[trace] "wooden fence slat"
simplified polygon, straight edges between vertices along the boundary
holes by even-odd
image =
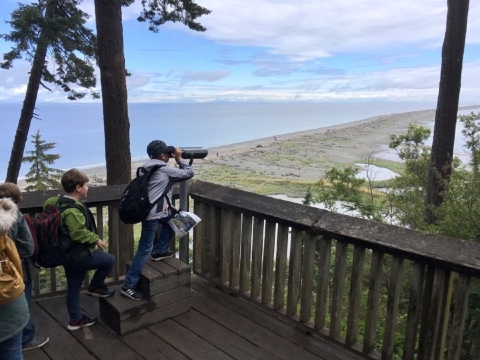
[[[231,212],[231,252],[230,259],[231,257],[230,266],[230,288],[238,291],[240,278],[240,268],[239,270],[240,262],[241,233],[241,213],[237,212]]]
[[[348,314],[347,321],[346,346],[352,346],[358,342],[359,324],[360,309],[362,296],[362,289],[364,273],[365,253],[365,248],[357,245],[354,249],[354,254],[352,266],[351,281],[350,285]]]
[[[367,312],[365,324],[365,335],[363,343],[363,352],[366,354],[370,354],[375,348],[375,343],[377,335],[377,328],[381,291],[381,286],[383,277],[383,273],[382,269],[383,265],[384,253],[373,251],[372,258],[367,305]]]
[[[220,277],[220,281],[222,285],[228,286],[230,267],[230,261],[232,237],[232,233],[231,229],[232,223],[232,211],[223,209],[221,211],[221,239],[220,243],[221,247],[221,262]]]
[[[425,274],[425,265],[415,262],[412,264],[412,274],[410,277],[410,290],[409,301],[405,331],[405,335],[403,351],[403,360],[414,359],[416,352],[418,328],[420,318],[423,290],[423,286]]]
[[[127,263],[122,263],[122,261],[128,252],[128,249],[126,249],[119,244],[119,223],[118,206],[109,206],[110,217],[109,221],[111,224],[112,229],[109,229],[109,252],[114,255],[117,260],[113,268],[113,276],[115,281],[118,281],[120,277],[120,274],[126,274],[126,266],[124,270],[121,266]],[[132,234],[134,229],[131,229]]]
[[[277,250],[275,268],[275,276],[274,299],[273,308],[276,310],[282,309],[285,304],[285,293],[286,271],[287,254],[288,242],[288,234],[289,230],[288,226],[281,224],[278,225],[277,244]]]
[[[251,288],[251,298],[256,299],[260,297],[260,293],[262,280],[262,270],[263,248],[264,226],[264,220],[259,218],[255,217],[253,227],[253,236],[252,259],[252,265]]]
[[[297,308],[300,290],[301,261],[302,237],[302,231],[292,228],[290,254],[288,282],[287,308],[286,315],[290,317],[294,316],[297,312]]]
[[[431,266],[428,266],[426,272],[425,278],[424,293],[422,304],[422,309],[421,313],[420,326],[419,340],[417,356],[418,360],[424,360],[424,351],[425,345],[426,333],[428,329],[428,319],[429,313],[430,301],[432,294],[433,288],[433,284],[435,272],[435,267]]]
[[[203,222],[203,226],[200,228],[202,236],[201,235],[202,246],[204,253],[201,258],[202,264],[201,268],[203,273],[207,276],[211,278],[212,276],[212,258],[214,264],[214,249],[212,255],[212,249],[211,245],[212,237],[211,233],[212,227],[211,220],[211,205],[203,203],[203,207],[201,211],[203,212],[203,217],[201,222]],[[194,241],[196,241],[196,236],[200,236],[196,234],[194,230]]]
[[[398,310],[402,281],[401,282],[403,265],[403,259],[398,257],[393,257],[391,265],[391,271],[388,292],[388,296],[386,312],[386,316],[383,336],[382,359],[387,360],[393,358],[395,341],[396,327]]]
[[[335,266],[334,271],[333,282],[332,299],[330,328],[329,337],[336,339],[340,334],[343,312],[343,303],[346,272],[347,259],[348,243],[341,241],[336,242]]]
[[[104,226],[103,207],[101,206],[97,206],[96,209],[96,217],[97,233],[100,238],[105,240],[104,237]]]
[[[308,233],[306,242],[305,246],[304,259],[304,264],[302,274],[301,306],[300,315],[300,322],[303,323],[310,321],[311,316],[312,300],[313,296],[312,295],[313,284],[314,274],[315,252],[316,248],[316,235],[313,233]]]
[[[240,278],[240,293],[243,295],[249,291],[250,277],[251,256],[252,248],[252,235],[253,221],[252,217],[245,214],[243,214],[242,221],[241,248]]]
[[[193,254],[192,258],[193,262],[192,266],[195,272],[205,274],[209,272],[209,268],[207,259],[208,257],[206,249],[206,241],[205,230],[209,223],[205,221],[206,215],[206,207],[205,203],[194,201],[194,212],[202,221],[195,226],[193,230]]]
[[[218,277],[220,273],[220,254],[221,256],[220,247],[221,219],[221,211],[218,207],[214,206],[209,206],[209,226],[208,233],[210,236],[208,243],[209,245],[209,258],[208,256],[210,278],[214,279]]]
[[[424,340],[424,345],[422,359],[427,360],[435,360],[436,358],[437,343],[440,337],[440,332],[442,308],[444,297],[445,280],[448,273],[443,269],[435,268],[434,274],[433,283],[429,305],[428,307],[423,309],[426,311],[426,323],[424,324],[426,328]]]
[[[451,308],[451,304],[453,292],[454,275],[451,271],[447,271],[445,279],[445,284],[443,293],[443,297],[440,320],[439,328],[440,330],[439,334],[440,338],[437,342],[437,347],[436,352],[438,360],[444,360],[444,356],[446,348],[447,337],[448,335],[447,333],[449,325]]]
[[[466,314],[468,309],[468,299],[469,291],[470,277],[465,275],[460,274],[458,280],[458,285],[455,294],[455,301],[450,332],[450,340],[448,350],[448,356],[447,360],[459,360],[461,352],[465,321]]]
[[[273,270],[274,264],[275,237],[276,227],[276,223],[266,221],[265,232],[264,255],[263,261],[262,284],[262,292],[261,303],[264,305],[269,305],[272,301]]]
[[[318,275],[317,300],[315,314],[315,329],[319,330],[324,328],[326,324],[326,315],[328,307],[328,290],[330,274],[330,265],[332,242],[331,238],[322,237],[318,240],[319,254],[317,268],[318,266]]]

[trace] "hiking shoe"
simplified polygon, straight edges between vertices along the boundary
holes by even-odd
[[[72,321],[69,322],[68,327],[67,325],[68,330],[72,331],[77,330],[84,327],[88,327],[93,325],[99,321],[96,317],[90,317],[84,314],[81,320]]]
[[[96,297],[100,297],[104,298],[113,296],[115,292],[116,291],[112,288],[108,288],[105,284],[95,289],[90,285],[87,290],[86,295]]]
[[[160,254],[152,253],[151,257],[153,261],[158,261],[162,259],[174,256],[176,254],[172,251],[167,251],[164,253]]]
[[[143,293],[132,288],[126,287],[128,286],[123,285],[121,289],[121,295],[122,295],[131,299],[134,300],[140,301],[145,299],[145,295]]]
[[[31,341],[22,348],[23,351],[26,351],[31,350],[36,348],[40,348],[44,346],[45,344],[49,342],[49,337],[34,337]]]

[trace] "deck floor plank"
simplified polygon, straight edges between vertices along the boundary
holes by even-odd
[[[87,349],[95,358],[102,359],[129,360],[135,360],[139,359],[139,355],[131,348],[125,344],[121,338],[117,336],[111,331],[101,324],[96,325],[69,332],[73,337]],[[68,318],[68,314],[65,303],[65,298],[55,298],[42,302],[42,305],[47,312],[59,322],[65,323]],[[98,299],[89,297],[82,294],[81,301],[82,305],[89,304],[98,304]],[[86,312],[90,315],[95,315],[88,311]],[[69,358],[65,356],[64,360]]]
[[[117,335],[102,322],[90,327],[71,332],[66,329],[68,315],[64,297],[33,301],[32,312],[38,335],[50,336],[50,342],[42,348],[24,352],[25,360],[81,360],[138,360],[145,359],[188,360],[223,360],[287,359],[318,360],[355,360],[359,358],[349,352],[322,339],[301,333],[290,325],[272,315],[253,306],[249,302],[210,287],[201,280],[201,286],[195,285],[192,295],[192,311],[121,337]],[[99,316],[98,299],[81,294],[81,302],[83,310],[93,316]]]
[[[205,316],[194,310],[175,318],[175,321],[192,331],[205,340],[215,345],[230,356],[236,359],[252,359],[262,360],[277,359],[279,358],[261,348],[252,344],[239,336],[230,330],[213,321]]]
[[[219,303],[242,316],[275,333],[280,336],[326,360],[359,360],[363,358],[351,353],[336,345],[319,339],[310,335],[303,334],[290,325],[282,322],[270,314],[265,312],[259,311],[248,302],[226,293],[220,290],[208,285],[200,280],[194,281],[194,296],[201,294],[213,301]],[[191,303],[194,304],[195,300]]]
[[[169,344],[148,329],[143,329],[136,332],[123,336],[123,340],[141,356],[146,359],[156,359],[186,360],[189,359]]]
[[[288,360],[295,359],[310,360],[322,358],[312,353],[292,344],[288,340],[257,324],[249,319],[245,318],[222,305],[214,302],[202,295],[194,292],[192,295],[192,304],[193,308],[228,329],[233,331],[245,339],[281,359]]]
[[[170,319],[154,325],[149,328],[152,332],[182,352],[186,356],[191,359],[200,360],[209,360],[213,359],[224,360],[231,360],[232,358],[215,346],[204,340],[197,335],[173,320]]]
[[[60,322],[49,314],[45,309],[45,305],[49,304],[51,300],[46,301],[32,302],[32,316],[36,329],[36,335],[41,336],[48,336],[50,340],[41,351],[37,349],[24,352],[24,358],[30,360],[42,359],[42,355],[46,355],[48,359],[57,360],[63,360],[68,359],[77,360],[93,360],[95,359],[84,346],[80,343],[72,336],[71,332],[66,329],[65,318]],[[62,307],[66,310],[65,303],[65,298],[59,298],[62,303]]]

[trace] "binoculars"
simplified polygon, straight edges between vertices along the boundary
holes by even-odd
[[[181,148],[182,150],[182,158],[185,159],[201,159],[205,158],[208,154],[208,149],[199,148],[195,147],[191,147],[189,148]]]
[[[190,161],[189,162],[191,166],[192,164],[194,159],[201,159],[205,158],[208,154],[208,150],[198,147],[188,147],[186,148],[181,148],[182,150],[182,156],[180,156],[184,159],[189,159]],[[170,157],[174,157],[174,153],[170,153]]]

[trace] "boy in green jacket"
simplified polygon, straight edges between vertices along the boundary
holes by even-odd
[[[66,303],[70,318],[67,328],[72,331],[95,324],[98,320],[83,313],[80,306],[80,290],[87,271],[96,270],[87,289],[87,295],[99,297],[109,297],[114,295],[114,290],[103,283],[115,264],[115,257],[111,254],[102,250],[96,250],[97,246],[101,249],[107,249],[107,244],[97,236],[95,220],[89,209],[79,201],[87,197],[89,178],[83,173],[76,169],[71,169],[64,173],[61,180],[62,186],[66,194],[58,197],[49,198],[44,205],[44,209],[53,204],[58,204],[62,212],[61,217],[61,239],[66,253],[64,266],[67,283],[67,292]]]

